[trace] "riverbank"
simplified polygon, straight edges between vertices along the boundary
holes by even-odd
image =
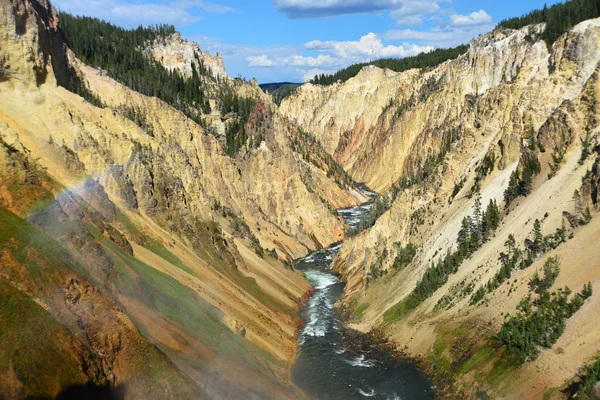
[[[337,307],[344,291],[345,284],[330,269],[332,260],[341,247],[341,243],[330,248],[319,250],[295,262],[296,268],[303,272],[315,290],[304,309],[299,312],[305,325],[299,333],[296,360],[291,370],[292,382],[309,396],[331,400],[338,399],[342,400],[371,398],[385,400],[405,399],[428,400],[434,398],[435,394],[429,377],[421,371],[416,363],[385,347],[386,341],[378,341],[379,337],[366,335],[345,328],[341,310]],[[338,215],[342,216],[350,228],[356,227],[368,213],[372,207],[373,199],[369,202],[351,209],[339,210]]]

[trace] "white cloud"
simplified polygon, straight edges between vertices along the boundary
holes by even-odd
[[[430,44],[437,48],[446,47],[453,47],[458,45],[467,43],[474,38],[481,34],[491,31],[494,27],[493,23],[488,24],[454,27],[452,26],[444,28],[437,27],[427,31],[423,31],[411,29],[407,29],[391,30],[382,35],[383,40],[393,40],[414,41],[423,44]]]
[[[320,55],[316,57],[295,55],[282,60],[284,64],[294,66],[306,66],[310,67],[329,66],[333,66],[338,64],[338,60],[334,59],[329,55]]]
[[[239,11],[231,7],[219,4],[207,2],[202,0],[176,0],[171,3],[174,7],[187,9],[197,7],[209,13],[217,13],[219,14],[233,12]]]
[[[371,13],[400,8],[404,0],[272,0],[277,10],[286,14],[291,18],[303,18],[322,17],[339,15],[361,13]]]
[[[492,22],[492,17],[487,13],[483,10],[479,10],[468,15],[464,15],[458,14],[450,15],[450,21],[453,26],[464,26],[479,25],[488,24]]]
[[[399,8],[390,12],[391,17],[396,20],[396,24],[400,26],[417,26],[423,24],[423,19],[428,15],[436,13],[441,9],[436,1],[425,1],[405,0]]]
[[[396,18],[396,24],[400,26],[409,27],[418,26],[423,24],[423,17],[421,16],[405,16],[407,17],[402,17]]]
[[[422,52],[427,52],[433,50],[433,46],[421,46],[414,44],[409,44],[405,43],[399,46],[389,45],[384,45],[381,39],[372,32],[362,37],[357,41],[328,41],[324,42],[317,40],[306,43],[305,48],[309,50],[327,51],[333,53],[336,57],[350,61],[366,61],[370,59],[393,57],[405,57],[415,55]]]
[[[251,67],[273,67],[277,65],[274,61],[270,59],[267,55],[263,54],[264,55],[256,56],[251,56],[247,57],[247,61],[249,62],[248,66]]]
[[[316,75],[320,75],[323,74],[328,75],[332,74],[336,72],[336,70],[328,70],[324,69],[314,68],[315,69],[306,70],[302,69],[298,69],[297,72],[300,73],[304,82],[307,82],[314,78]]]
[[[229,7],[200,0],[166,0],[160,3],[148,2],[129,2],[125,0],[53,0],[53,5],[59,9],[77,15],[85,15],[104,19],[125,27],[135,27],[139,25],[161,24],[165,23],[180,26],[185,26],[199,21],[202,17],[197,14],[198,9],[204,12],[213,13],[223,13],[237,11]]]

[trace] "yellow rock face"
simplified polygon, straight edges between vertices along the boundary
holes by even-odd
[[[567,285],[578,293],[589,280],[596,289],[600,284],[600,268],[587,262],[597,259],[599,217],[588,185],[599,178],[593,172],[581,183],[588,170],[598,171],[597,154],[580,164],[581,144],[589,131],[592,143],[598,140],[598,62],[600,58],[600,20],[589,20],[573,28],[549,49],[543,41],[531,40],[544,26],[532,26],[518,30],[496,31],[472,41],[466,54],[429,71],[390,72],[372,67],[363,69],[355,78],[328,87],[304,86],[282,103],[281,112],[291,120],[307,127],[357,180],[382,193],[386,211],[370,229],[345,241],[333,265],[346,282],[346,304],[367,307],[351,326],[364,331],[381,327],[411,354],[423,356],[437,365],[456,362],[459,366],[499,330],[506,314],[514,314],[519,301],[530,291],[528,282],[549,256],[558,255],[563,263],[555,288]],[[591,326],[598,323],[596,295],[576,314],[553,349],[544,350],[538,359],[497,378],[490,362],[476,363],[468,373],[454,371],[458,389],[467,397],[480,387],[493,397],[539,398],[552,387],[571,379],[582,361],[592,357],[600,346],[600,332]],[[393,319],[393,307],[408,296],[433,262],[455,249],[462,218],[473,214],[473,193],[476,183],[480,188],[484,206],[494,198],[503,210],[504,192],[524,148],[529,145],[531,131],[544,152],[534,146],[543,170],[534,180],[532,193],[510,205],[497,232],[452,275],[444,285],[412,311],[398,319]],[[530,238],[535,218],[542,221],[545,236],[568,223],[562,212],[572,213],[574,190],[585,193],[578,201],[587,203],[594,217],[588,226],[574,230],[574,238],[543,257],[526,270],[514,272],[511,280],[487,296],[484,304],[470,304],[472,292],[488,283],[500,269],[499,255],[509,234],[513,234],[519,244]],[[409,267],[395,271],[392,267],[400,245],[411,242],[421,247]],[[393,194],[385,191],[401,178],[413,176],[413,183]],[[478,178],[484,157],[493,158],[494,170]],[[557,165],[552,158],[563,158]]]
[[[77,346],[86,346],[73,339],[81,331],[92,336],[98,316],[73,306],[71,311],[91,321],[76,329],[64,307],[55,309],[50,301],[63,290],[78,299],[77,290],[94,291],[86,297],[88,305],[103,311],[106,341],[94,337],[86,357],[96,360],[114,384],[130,384],[132,397],[149,398],[155,396],[187,398],[194,390],[216,398],[298,398],[303,396],[290,384],[288,366],[293,360],[300,321],[296,314],[310,288],[306,279],[287,262],[344,239],[344,223],[331,209],[359,204],[365,197],[328,176],[331,166],[321,160],[308,162],[290,146],[299,129],[280,116],[267,96],[256,85],[230,80],[240,95],[259,99],[272,114],[272,127],[258,148],[243,151],[235,158],[227,157],[219,139],[162,101],[138,94],[77,60],[64,46],[54,9],[46,2],[35,8],[30,1],[0,1],[0,6],[0,60],[4,60],[10,74],[0,77],[0,212],[11,218],[22,217],[58,242],[74,257],[71,274],[81,284],[64,286],[61,276],[51,281],[56,289],[45,288],[22,273],[26,266],[15,263],[15,269],[1,274],[0,280],[40,302],[59,324],[67,324],[71,330],[66,333]],[[153,47],[153,56],[174,69],[188,62],[191,44],[173,40],[181,49],[172,53],[168,43]],[[98,109],[62,87],[75,72],[107,106]],[[147,349],[162,362],[154,383],[146,385],[137,375],[153,373],[129,355]],[[124,105],[144,114],[151,129],[145,130],[118,113]],[[18,235],[0,244],[0,261],[12,260],[9,243],[18,243]],[[0,382],[0,387],[27,387],[31,382],[16,379]],[[119,349],[119,336],[125,333],[133,337]],[[54,396],[64,387],[58,385],[43,395]],[[222,74],[218,58],[212,72]],[[90,372],[86,377],[96,383],[103,384]],[[153,393],[156,384],[164,390]]]

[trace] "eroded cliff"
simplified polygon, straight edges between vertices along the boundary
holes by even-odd
[[[531,282],[559,257],[560,272],[551,285],[554,291],[566,286],[575,292],[581,292],[588,281],[597,292],[600,282],[598,239],[596,180],[598,134],[598,62],[600,58],[600,20],[591,20],[579,24],[556,41],[551,47],[537,38],[546,26],[536,25],[517,30],[498,30],[473,40],[466,54],[430,70],[412,70],[400,73],[368,67],[346,82],[324,87],[307,84],[281,103],[282,114],[306,127],[345,168],[355,180],[383,193],[375,207],[378,219],[367,231],[346,240],[333,264],[347,283],[345,305],[357,312],[352,326],[360,330],[382,329],[410,354],[426,358],[442,384],[452,384],[462,396],[484,395],[511,398],[539,398],[552,388],[574,381],[579,370],[600,349],[596,293],[568,321],[560,338],[536,349],[540,353],[523,364],[511,361],[510,352],[497,335],[511,315],[519,313],[525,322],[529,316],[519,305],[528,294],[536,295]],[[487,220],[490,215],[498,216],[499,226]]]
[[[303,395],[290,384],[288,368],[293,359],[299,319],[296,314],[310,288],[305,278],[286,262],[343,239],[343,222],[331,212],[333,207],[351,206],[365,199],[353,190],[351,182],[336,181],[335,162],[321,150],[307,157],[309,146],[292,143],[299,130],[282,117],[257,86],[225,77],[219,58],[209,60],[178,37],[153,47],[152,56],[170,68],[181,68],[192,55],[238,93],[256,100],[246,127],[251,139],[261,137],[255,146],[244,146],[234,158],[224,152],[224,140],[157,98],[141,95],[81,62],[66,47],[56,13],[48,1],[6,0],[0,2],[0,213],[2,217],[0,243],[3,337],[0,391],[5,397],[54,396],[73,386],[91,383],[99,390],[124,390],[127,396],[149,398],[297,398]],[[71,91],[73,84],[96,97],[96,107]],[[168,43],[186,48],[172,54]],[[220,122],[226,124],[238,118],[232,114]]]

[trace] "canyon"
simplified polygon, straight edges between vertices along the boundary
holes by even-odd
[[[316,136],[353,178],[382,193],[377,220],[365,231],[346,240],[332,265],[346,283],[344,304],[357,312],[350,326],[360,331],[382,330],[411,356],[426,359],[441,379],[464,397],[485,393],[493,398],[540,398],[547,393],[560,397],[559,387],[578,376],[584,360],[591,361],[600,347],[600,337],[596,329],[598,303],[593,297],[576,313],[554,346],[522,365],[501,364],[503,352],[489,342],[531,289],[529,282],[549,257],[558,256],[562,263],[555,287],[566,286],[577,292],[588,282],[598,288],[598,220],[594,217],[582,228],[569,217],[587,208],[591,218],[598,210],[598,156],[584,159],[582,153],[586,140],[598,144],[598,63],[600,59],[600,20],[588,20],[572,28],[550,47],[542,40],[535,40],[545,25],[531,25],[518,30],[498,29],[472,41],[466,54],[428,70],[414,70],[398,73],[371,66],[363,68],[356,77],[329,86],[305,85],[281,103],[281,112]],[[456,249],[462,219],[473,214],[478,192],[484,208],[491,200],[506,207],[499,227],[480,248],[464,260],[455,273],[451,273],[441,287],[408,312],[397,313],[428,269]],[[485,288],[502,268],[501,257],[510,234],[521,244],[531,239],[535,220],[541,221],[544,236],[566,225],[572,231],[570,240],[536,260],[526,269],[517,271],[475,305],[471,292]],[[528,195],[506,205],[505,194],[514,171],[522,171],[530,147],[542,165]],[[409,244],[419,249],[407,265],[397,263],[402,252]]]
[[[600,348],[598,317],[600,285],[599,159],[600,18],[581,22],[551,44],[541,39],[544,23],[513,29],[498,28],[471,41],[466,53],[434,67],[397,72],[368,65],[354,77],[328,86],[305,83],[277,104],[255,82],[228,77],[221,55],[212,56],[176,32],[154,38],[139,54],[185,82],[197,79],[207,102],[186,107],[132,89],[131,84],[84,60],[70,47],[59,16],[48,0],[0,0],[0,398],[52,397],[79,390],[114,392],[127,398],[294,399],[310,397],[293,383],[289,372],[297,356],[299,334],[306,328],[301,314],[314,290],[315,277],[298,270],[298,261],[322,252],[332,258],[331,268],[345,284],[337,305],[349,329],[387,339],[397,352],[419,362],[435,383],[439,398],[566,398]],[[537,354],[517,362],[499,333],[522,308],[527,295],[554,296],[586,293],[551,345],[536,348]],[[335,210],[362,206],[374,197],[357,181],[379,194],[366,218],[353,226]],[[227,109],[228,100],[251,103],[248,115]],[[231,134],[241,124],[242,145],[233,147]],[[544,290],[535,287],[548,270],[554,274]],[[477,242],[464,244],[465,229]],[[549,266],[554,259],[561,269],[552,272]],[[483,228],[482,206],[490,222]]]

